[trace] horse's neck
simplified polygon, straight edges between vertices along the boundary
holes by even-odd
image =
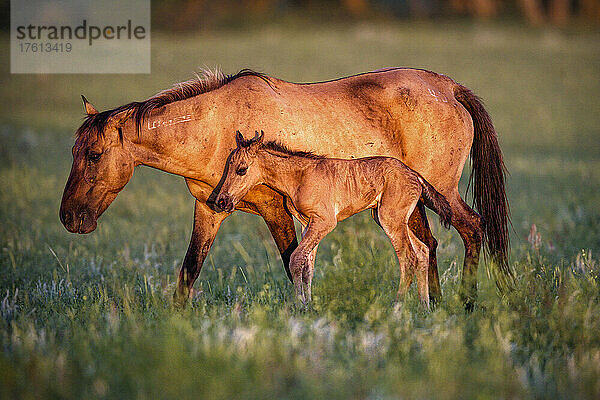
[[[183,108],[170,110],[168,104],[160,115],[151,115],[144,122],[138,134],[132,139],[134,156],[139,164],[149,166],[170,173],[193,179],[204,180],[207,176],[207,166],[217,153],[221,145],[219,136],[210,134],[209,121],[205,121],[201,118],[195,118],[188,121],[181,118],[176,120],[182,115],[191,115]]]
[[[260,151],[259,158],[265,184],[277,190],[290,197],[296,192],[298,187],[302,184],[304,174],[306,169],[317,163],[319,160],[297,156],[292,156],[280,157],[272,154],[267,151]]]

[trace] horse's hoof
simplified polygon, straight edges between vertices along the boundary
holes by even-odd
[[[468,314],[469,313],[473,312],[474,308],[474,302],[470,300],[469,300],[464,303],[465,310]]]
[[[190,293],[188,290],[181,292],[180,291],[176,291],[173,295],[173,304],[174,308],[179,310],[184,309],[187,302],[189,298]]]
[[[431,309],[435,309],[437,305],[441,302],[441,296],[434,295],[430,295],[430,305]]]

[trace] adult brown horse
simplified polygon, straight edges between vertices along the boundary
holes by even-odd
[[[191,193],[196,199],[192,237],[179,276],[175,299],[179,303],[185,303],[221,223],[230,213],[220,211],[213,203],[227,158],[236,146],[233,131],[250,132],[262,129],[267,133],[266,140],[275,140],[294,149],[313,150],[328,157],[355,158],[377,155],[396,157],[417,171],[449,200],[453,214],[452,224],[457,230],[466,245],[461,292],[468,308],[472,307],[477,288],[477,270],[482,240],[505,278],[511,276],[507,261],[508,245],[508,204],[505,192],[502,155],[491,120],[478,97],[467,88],[442,75],[419,69],[391,68],[320,83],[294,84],[248,70],[226,76],[218,72],[205,72],[203,77],[178,84],[144,101],[131,103],[100,113],[84,98],[87,116],[78,131],[73,151],[73,165],[64,191],[59,217],[69,232],[88,233],[94,230],[98,219],[130,179],[136,166],[145,165],[183,176]],[[289,278],[289,257],[297,245],[293,221],[282,196],[268,187],[261,186],[251,191],[235,209],[259,215],[265,220],[280,252]],[[430,248],[430,295],[436,300],[441,294],[436,262],[436,242],[430,231],[422,204],[411,217],[410,228]],[[464,202],[458,191],[458,182],[470,151],[474,202],[481,216]]]

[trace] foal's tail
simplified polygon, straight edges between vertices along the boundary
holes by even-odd
[[[483,105],[481,99],[469,89],[458,84],[455,90],[455,97],[466,109],[472,117],[474,128],[474,137],[471,152],[472,171],[469,180],[472,185],[474,202],[477,210],[483,218],[484,230],[484,241],[487,251],[499,268],[500,275],[496,275],[496,280],[499,287],[510,285],[514,278],[508,262],[509,243],[508,226],[510,222],[508,201],[505,189],[505,174],[506,170],[495,130],[490,117]]]
[[[422,187],[422,197],[426,206],[435,212],[440,216],[440,221],[445,228],[450,228],[452,217],[452,210],[450,205],[446,198],[440,193],[419,174],[417,174],[418,180]]]

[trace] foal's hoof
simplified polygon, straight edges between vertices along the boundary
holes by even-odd
[[[296,297],[294,304],[295,309],[299,311],[306,311],[308,308],[310,303],[305,300],[307,299]]]
[[[465,310],[467,313],[471,313],[473,310],[474,312],[476,297],[477,296],[466,294],[464,292],[460,294],[460,298],[464,306]]]

